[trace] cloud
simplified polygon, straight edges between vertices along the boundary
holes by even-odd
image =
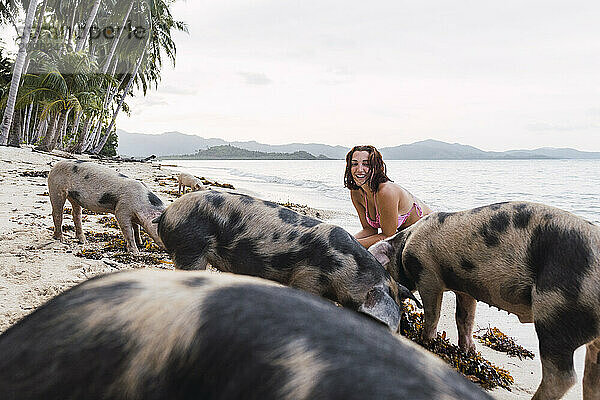
[[[245,83],[251,85],[268,85],[272,83],[272,80],[270,79],[263,73],[243,72],[239,72],[238,74],[242,77]]]

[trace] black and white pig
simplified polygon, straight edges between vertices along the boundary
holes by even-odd
[[[474,350],[472,331],[477,299],[517,315],[521,322],[533,322],[538,335],[543,377],[533,399],[559,399],[574,383],[576,378],[573,366],[573,353],[579,346],[587,344],[586,363],[583,384],[584,399],[600,399],[600,228],[572,214],[550,206],[526,202],[505,202],[453,213],[440,212],[429,215],[414,225],[375,245],[369,249],[399,283],[410,289],[419,291],[424,307],[424,339],[432,338],[436,332],[443,292],[448,290],[456,292],[456,320],[459,336],[459,344],[463,349]]]
[[[405,339],[392,336],[378,323],[304,292],[261,279],[224,273],[138,270],[115,273],[92,279],[58,296],[7,330],[0,338],[0,392],[3,400],[156,399],[361,399],[492,399],[488,395],[447,366],[439,359]]]
[[[165,207],[162,201],[141,182],[130,178],[111,169],[94,163],[80,160],[68,160],[58,162],[51,170],[48,176],[48,185],[54,223],[54,239],[62,239],[62,224],[64,203],[68,199],[71,204],[76,237],[82,243],[86,241],[82,228],[81,208],[97,212],[108,212],[113,213],[123,233],[128,251],[134,254],[138,253],[137,246],[141,245],[139,226],[140,224],[159,246],[163,247],[157,232],[157,225],[151,222],[164,211]]]
[[[185,269],[205,269],[208,263],[222,271],[261,277],[272,280],[322,296],[368,314],[386,324],[395,332],[398,328],[401,312],[397,302],[406,297],[416,300],[410,291],[397,285],[379,262],[348,233],[343,229],[300,214],[274,203],[244,195],[212,190],[187,194],[173,202],[157,220],[159,234],[167,250],[173,258],[176,268]]]

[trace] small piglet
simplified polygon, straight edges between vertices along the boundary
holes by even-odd
[[[576,378],[573,366],[573,353],[579,346],[587,344],[585,372],[583,383],[584,399],[600,399],[600,228],[566,211],[540,204],[524,202],[505,202],[454,213],[440,212],[428,215],[416,224],[373,246],[369,249],[399,283],[420,293],[424,308],[424,339],[435,336],[443,292],[448,290],[456,292],[456,320],[459,336],[459,344],[463,349],[474,350],[472,336],[476,299],[518,315],[521,322],[534,322],[539,341],[543,378],[533,399],[559,399],[574,383]]]
[[[451,400],[492,399],[488,395],[447,366],[439,359],[405,339],[392,336],[378,323],[304,292],[256,278],[223,273],[138,270],[120,272],[89,280],[56,297],[6,331],[0,338],[0,392],[3,400],[134,399],[257,399],[380,399]]]
[[[325,297],[368,314],[386,324],[395,332],[399,326],[400,310],[397,302],[406,297],[414,298],[406,288],[397,286],[383,266],[347,232],[343,229],[300,214],[271,202],[260,200],[249,196],[212,190],[191,193],[180,198],[171,204],[157,221],[159,234],[167,250],[173,258],[176,267],[182,269],[205,269],[208,263],[219,270],[269,279]]]
[[[182,191],[185,193],[186,187],[190,187],[192,191],[204,190],[204,185],[200,179],[188,173],[183,172],[178,175],[178,194],[180,195]]]
[[[51,170],[48,176],[48,185],[54,223],[54,239],[62,239],[62,230],[63,208],[67,198],[72,205],[72,212],[76,237],[82,243],[86,240],[82,229],[81,212],[82,208],[97,212],[109,212],[114,214],[123,233],[128,251],[134,254],[138,254],[138,248],[141,244],[139,225],[146,231],[159,246],[163,247],[157,232],[157,225],[151,222],[164,211],[165,207],[161,200],[141,182],[130,178],[111,169],[94,163],[79,160],[73,161],[59,161]]]

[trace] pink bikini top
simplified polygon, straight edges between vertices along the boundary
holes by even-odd
[[[376,201],[374,201],[375,205],[376,215],[376,220],[371,220],[368,214],[368,210],[366,193],[364,193],[365,205],[365,214],[367,223],[374,228],[381,228],[380,221],[380,215],[377,206]],[[420,207],[415,201],[412,206],[407,213],[398,216],[398,228],[404,224],[409,217],[413,209],[416,209],[419,216],[420,217],[424,216],[422,210]]]

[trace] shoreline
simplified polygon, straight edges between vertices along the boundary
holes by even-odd
[[[173,269],[172,265],[167,262],[148,265],[147,261],[154,259],[169,260],[165,252],[140,251],[144,255],[140,259],[118,258],[120,253],[118,249],[113,253],[103,253],[104,240],[94,241],[91,233],[96,232],[110,238],[120,235],[119,231],[100,221],[105,216],[84,214],[83,227],[87,240],[85,245],[76,243],[73,232],[67,228],[63,243],[52,239],[52,224],[51,208],[47,194],[47,179],[38,171],[50,171],[51,165],[64,158],[59,156],[35,152],[28,147],[14,148],[0,146],[0,333],[50,299],[65,290],[98,274],[114,272],[118,270],[138,268]],[[487,359],[499,367],[508,370],[515,380],[512,390],[496,389],[489,392],[496,399],[530,399],[541,380],[541,368],[533,324],[521,324],[484,304],[478,303],[475,331],[480,327],[495,326],[511,337],[516,337],[517,343],[536,353],[534,360],[519,360],[476,343],[478,351]],[[173,177],[181,170],[155,161],[143,163],[90,159],[87,155],[77,157],[108,166],[133,178],[141,179],[167,205],[177,197],[170,192],[178,186]],[[456,344],[457,336],[454,320],[454,296],[450,291],[444,297],[441,320],[437,331],[445,331],[451,342]],[[291,209],[327,221],[338,219],[340,211],[324,210],[295,204]],[[581,399],[581,386],[582,372],[576,360],[578,377],[577,384],[562,398],[567,399]],[[85,258],[78,254],[89,249],[95,250],[100,258]],[[65,214],[63,226],[72,226],[71,214]],[[533,333],[534,340],[524,343],[520,336],[527,338]],[[212,181],[211,175],[205,177]]]

